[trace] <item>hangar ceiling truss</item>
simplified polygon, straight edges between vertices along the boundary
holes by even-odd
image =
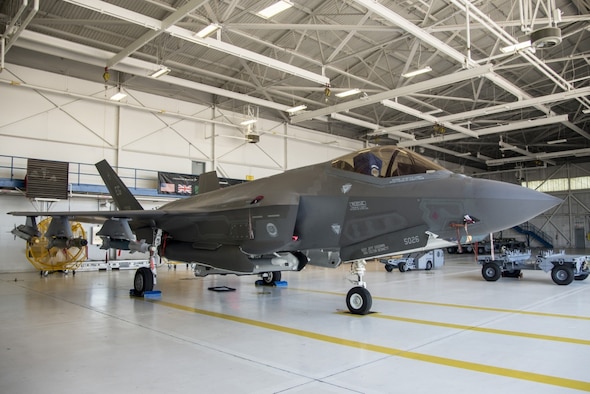
[[[2,64],[15,63],[101,82],[104,66],[118,74],[115,83],[130,88],[210,105],[238,112],[246,105],[258,106],[261,117],[377,144],[397,144],[427,152],[431,156],[488,170],[505,169],[514,166],[554,165],[563,161],[590,162],[590,98],[590,0],[493,0],[379,0],[290,0],[291,7],[267,19],[258,13],[277,0],[143,0],[6,0],[0,6],[0,30],[2,41]],[[157,80],[148,76],[163,66],[171,71]],[[292,114],[286,110],[297,105],[306,105],[306,111]],[[200,35],[203,28],[212,25],[211,35]],[[356,92],[343,98],[338,95],[352,89]],[[407,74],[420,69],[429,71],[412,76]]]

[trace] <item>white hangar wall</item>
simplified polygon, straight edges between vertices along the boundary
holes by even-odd
[[[94,163],[104,159],[116,167],[126,183],[132,187],[157,188],[156,171],[164,171],[191,174],[193,161],[204,162],[206,171],[216,169],[220,176],[239,179],[250,177],[257,179],[309,164],[325,161],[363,147],[362,142],[319,133],[282,123],[259,119],[255,128],[261,139],[257,144],[245,142],[243,128],[238,124],[245,119],[244,114],[224,111],[207,106],[122,88],[128,96],[118,104],[107,99],[117,90],[102,84],[7,63],[0,75],[0,178],[24,179],[27,158],[63,161],[70,162],[70,183],[102,184],[94,169]],[[0,190],[0,250],[4,251],[0,266],[0,272],[34,270],[24,256],[25,241],[15,240],[10,232],[15,225],[24,223],[24,218],[11,217],[7,212],[18,210],[39,210],[38,204],[27,199],[21,194]],[[50,210],[89,210],[104,209],[104,200],[97,196],[72,196],[68,200],[54,203]],[[154,208],[167,200],[146,198],[141,201],[146,209]],[[101,259],[105,252],[92,245],[88,257]],[[79,170],[84,174],[79,177],[71,175]],[[89,234],[91,225],[84,224],[85,231]]]
[[[3,103],[0,109],[0,155],[29,157],[74,162],[93,163],[106,158],[113,166],[191,173],[191,161],[206,162],[206,170],[218,169],[227,177],[240,178],[249,175],[259,178],[304,165],[326,160],[362,147],[361,142],[310,131],[295,126],[259,119],[256,125],[257,131],[261,136],[258,144],[245,143],[244,127],[239,125],[247,116],[201,105],[122,88],[127,97],[117,103],[107,100],[117,89],[111,86],[105,89],[103,84],[8,64],[0,74],[0,91]]]

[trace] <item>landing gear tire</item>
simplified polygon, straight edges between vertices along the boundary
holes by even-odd
[[[559,285],[569,285],[574,279],[573,268],[566,266],[556,266],[552,269],[551,274],[552,280]]]
[[[403,272],[407,271],[406,267],[406,263],[404,262],[402,262],[398,264],[398,268],[400,272]]]
[[[364,315],[368,314],[372,305],[372,297],[370,293],[366,288],[359,286],[349,289],[346,299],[346,303],[349,310],[352,314]]]
[[[584,273],[586,274],[579,275],[574,277],[575,280],[577,280],[581,281],[587,279],[589,275],[588,273]]]
[[[483,278],[487,281],[496,281],[500,278],[501,274],[501,270],[498,264],[494,263],[485,263],[482,269],[482,274]]]
[[[390,264],[386,264],[385,266],[385,270],[388,272],[392,272],[394,268],[394,265]]]
[[[265,276],[264,274],[262,277],[263,284],[270,285],[276,282],[281,280],[281,271],[270,271],[272,272],[267,272]]]
[[[152,271],[146,267],[141,267],[136,270],[134,281],[134,290],[137,295],[142,295],[146,291],[153,291],[154,279]]]
[[[431,261],[427,261],[425,269],[427,271],[431,270],[433,267],[433,263]]]

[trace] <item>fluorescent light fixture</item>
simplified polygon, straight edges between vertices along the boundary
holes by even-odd
[[[294,4],[289,1],[285,0],[281,0],[258,12],[257,15],[258,15],[266,19],[268,19],[292,7]]]
[[[248,119],[243,121],[239,124],[245,126],[253,124],[257,122],[257,119]]]
[[[159,69],[148,75],[153,78],[158,78],[169,73],[172,70],[167,67],[163,66],[162,65]]]
[[[567,139],[556,139],[558,140],[547,141],[547,144],[556,144],[563,143],[567,142]]]
[[[220,25],[216,23],[212,23],[202,29],[194,35],[200,38],[205,38],[221,28],[221,25]]]
[[[590,109],[584,109],[582,112],[585,114],[590,114]]]
[[[362,127],[373,130],[378,130],[381,126],[377,124],[372,123],[362,120],[348,116],[337,113],[331,113],[331,118]]]
[[[119,101],[127,96],[126,94],[121,92],[116,92],[112,97],[111,95],[110,100],[115,101]]]
[[[350,90],[349,90],[335,94],[335,96],[340,98],[347,97],[352,95],[357,94],[361,92],[361,90],[357,88],[355,88]]]
[[[453,153],[455,156],[460,157],[466,157],[471,155],[471,152],[465,152],[463,153]]]
[[[288,114],[293,114],[297,112],[301,111],[307,108],[307,106],[305,105],[300,105],[290,108],[286,109],[286,112],[290,113]]]
[[[426,66],[426,67],[417,70],[402,74],[401,76],[405,78],[407,78],[422,74],[432,71],[431,67],[430,66]]]
[[[257,63],[262,65],[268,67],[315,82],[323,86],[330,84],[330,79],[326,76],[311,72],[306,69],[300,68],[267,56],[215,39],[209,37],[201,39],[195,36],[192,32],[188,33],[188,30],[174,26],[170,26],[166,31],[172,36],[186,40],[202,46],[229,54],[233,56]]]
[[[501,53],[510,53],[525,49],[531,47],[531,42],[530,40],[526,40],[526,41],[500,48]]]

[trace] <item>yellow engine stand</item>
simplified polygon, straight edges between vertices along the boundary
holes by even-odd
[[[49,240],[43,235],[40,237],[34,237],[26,244],[26,257],[33,266],[42,272],[76,270],[87,257],[87,246],[81,247],[72,247],[65,249],[53,247],[48,249]],[[86,233],[82,226],[79,222],[70,222],[73,238],[81,237],[86,239]],[[45,234],[51,221],[51,217],[43,220],[38,224],[38,228],[41,234]]]

